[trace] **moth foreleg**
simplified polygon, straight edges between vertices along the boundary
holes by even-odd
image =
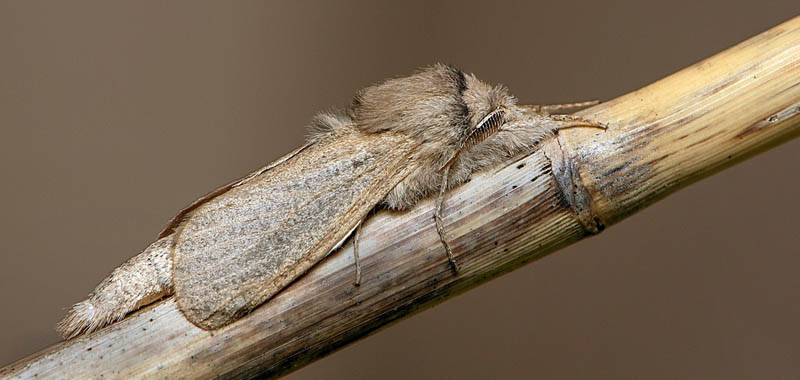
[[[363,222],[363,218],[356,227],[353,240],[353,247],[354,259],[356,270],[355,280],[354,285],[356,286],[360,286],[361,278],[361,269],[359,255],[359,244],[358,244],[361,228]]]
[[[603,129],[607,129],[607,125],[594,121],[580,117],[571,115],[548,115],[547,118],[553,121],[555,121],[559,124],[557,129],[563,129],[575,127],[591,127]]]
[[[583,108],[595,105],[601,102],[598,100],[593,100],[589,101],[578,102],[558,104],[542,105],[523,105],[519,107],[521,107],[530,109],[538,113],[542,113],[548,115],[555,112],[566,110],[570,110],[578,108]]]
[[[443,170],[443,177],[435,207],[434,216],[437,231],[440,239],[446,251],[449,261],[456,272],[459,272],[459,267],[455,259],[451,249],[446,239],[441,215],[447,187],[448,184],[449,164]]]

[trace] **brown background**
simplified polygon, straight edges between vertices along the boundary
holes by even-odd
[[[553,102],[616,97],[700,60],[800,13],[797,1],[716,1],[528,2],[408,2],[378,5],[372,2],[237,3],[159,2],[1,2],[0,7],[0,106],[2,185],[0,276],[0,363],[7,363],[59,341],[52,328],[70,304],[82,299],[109,271],[147,245],[175,212],[197,197],[300,145],[305,125],[317,110],[347,103],[356,88],[439,61],[453,63],[491,83],[505,83],[524,102]],[[290,379],[517,378],[797,378],[800,374],[800,249],[797,245],[800,183],[800,141],[796,140],[683,190],[605,232],[396,325],[291,375]]]

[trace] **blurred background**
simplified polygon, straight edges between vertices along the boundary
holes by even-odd
[[[525,103],[550,103],[613,98],[647,84],[800,14],[798,0],[766,1],[482,1],[320,2],[208,2],[0,1],[0,199],[0,300],[0,366],[60,341],[53,328],[68,306],[84,298],[112,269],[148,245],[171,216],[194,199],[301,145],[308,121],[319,110],[347,104],[356,89],[437,62],[452,63],[490,83],[504,83]],[[683,190],[603,232],[371,336],[290,375],[289,379],[523,378],[572,379],[669,378],[784,379],[800,377],[800,261],[796,215],[800,214],[799,140],[794,140]]]

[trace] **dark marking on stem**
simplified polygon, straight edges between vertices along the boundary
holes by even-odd
[[[800,81],[799,81],[790,86],[783,89],[776,93],[775,95],[779,95],[787,91],[789,91],[798,86],[799,84],[800,86]]]
[[[669,155],[668,153],[650,161],[649,162],[650,165],[654,165],[658,163],[664,159],[670,156]]]
[[[725,130],[720,130],[710,135],[687,146],[686,149],[692,148],[696,146],[704,143],[712,139],[717,137],[722,134],[726,132]],[[703,129],[706,128],[705,125],[704,127],[699,129]]]
[[[749,136],[750,134],[760,132],[780,123],[796,117],[800,114],[800,101],[788,107],[768,113],[762,117],[759,121],[752,124],[734,137],[740,139]]]
[[[552,171],[557,187],[562,194],[566,202],[588,234],[596,234],[601,231],[605,224],[594,209],[592,203],[592,197],[588,190],[584,185],[580,176],[579,164],[580,158],[576,159],[565,155],[557,137],[543,146],[544,153],[551,162]]]
[[[609,170],[603,174],[604,178],[612,175],[630,166],[631,162],[625,162]]]

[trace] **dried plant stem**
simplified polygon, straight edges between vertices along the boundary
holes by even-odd
[[[214,332],[202,331],[184,319],[171,298],[160,302],[94,334],[59,344],[1,369],[1,378],[163,378],[178,379],[275,377],[302,366],[380,328],[603,229],[685,185],[800,134],[800,18],[795,18],[736,46],[644,88],[577,114],[610,125],[607,131],[579,128],[562,131],[540,150],[501,169],[476,175],[473,180],[449,193],[442,219],[460,271],[453,273],[437,235],[432,217],[434,202],[430,199],[407,213],[381,212],[365,221],[360,241],[362,279],[360,287],[353,286],[354,267],[351,243],[334,254],[273,299],[233,325]]]

